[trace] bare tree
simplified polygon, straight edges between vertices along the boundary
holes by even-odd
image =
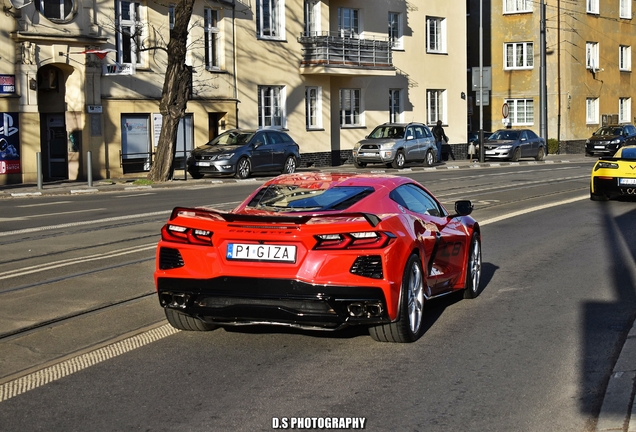
[[[166,181],[173,178],[173,163],[175,156],[178,127],[180,120],[184,117],[188,100],[190,96],[192,81],[192,68],[185,63],[186,59],[188,28],[195,0],[182,0],[175,3],[174,20],[174,25],[170,33],[170,38],[167,49],[168,59],[159,110],[163,117],[161,130],[156,151],[156,155],[147,178],[153,181]]]

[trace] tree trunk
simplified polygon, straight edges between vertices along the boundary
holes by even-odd
[[[187,45],[188,26],[190,21],[195,0],[183,0],[176,2],[174,26],[170,33],[170,40],[167,47],[168,61],[159,109],[163,119],[155,157],[147,179],[154,181],[166,181],[172,179],[174,170],[173,163],[176,151],[176,144],[179,121],[184,117],[188,100],[191,92],[192,78],[192,68],[185,64]]]

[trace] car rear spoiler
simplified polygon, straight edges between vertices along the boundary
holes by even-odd
[[[374,214],[362,212],[345,212],[341,213],[335,212],[332,214],[308,214],[291,216],[285,215],[262,215],[240,214],[225,212],[217,210],[199,207],[200,208],[175,207],[172,212],[169,220],[173,220],[181,213],[191,213],[191,216],[200,217],[206,217],[212,219],[221,219],[227,222],[252,222],[275,223],[306,224],[310,219],[333,217],[363,217],[372,227],[376,227],[380,223],[381,218]]]

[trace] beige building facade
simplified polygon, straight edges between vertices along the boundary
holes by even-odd
[[[301,166],[338,165],[349,160],[353,145],[379,124],[389,121],[403,122],[418,121],[432,125],[440,118],[452,143],[466,143],[466,32],[465,3],[457,0],[442,4],[421,5],[397,0],[210,0],[196,2],[190,24],[187,62],[193,73],[192,95],[178,133],[176,169],[182,168],[187,152],[230,128],[284,128],[301,145]],[[0,123],[0,184],[37,182],[39,172],[44,180],[85,180],[90,172],[95,179],[143,176],[150,166],[161,126],[159,107],[167,59],[166,48],[174,15],[174,3],[112,0],[4,0],[6,13],[0,16],[3,31],[0,47],[0,104],[4,123]]]
[[[633,104],[635,94],[632,75],[632,51],[636,44],[635,18],[632,9],[633,2],[629,0],[591,0],[566,4],[557,0],[544,0],[545,5],[546,123],[547,136],[560,142],[560,151],[583,152],[584,141],[604,123],[634,123]],[[541,2],[509,0],[483,0],[485,30],[483,49],[484,67],[491,67],[493,89],[489,91],[489,105],[484,107],[484,130],[494,130],[505,127],[533,129],[539,135],[541,106],[540,96],[541,30]],[[469,5],[469,68],[477,67],[479,63],[477,38],[479,14],[479,0],[470,0]],[[478,106],[474,101],[468,108],[472,111],[471,122],[474,131],[478,129]],[[503,104],[508,105],[508,118],[504,117]]]

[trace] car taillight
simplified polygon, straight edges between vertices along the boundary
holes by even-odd
[[[599,169],[618,169],[619,167],[620,166],[616,163],[608,162],[599,161],[601,162],[598,162],[594,169],[594,171],[598,170]]]
[[[375,249],[382,248],[386,246],[396,238],[393,234],[384,232],[352,232],[354,233],[331,234],[315,235],[317,242],[313,249],[317,250],[338,249]]]
[[[165,224],[161,231],[162,240],[167,241],[181,243],[185,243],[210,246],[212,245],[212,232],[207,230],[195,229],[185,227],[177,225]]]

